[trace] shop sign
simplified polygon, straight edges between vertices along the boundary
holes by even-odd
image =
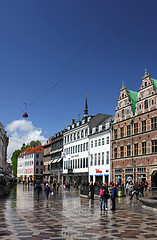
[[[98,169],[95,169],[96,173],[102,173],[102,171]]]

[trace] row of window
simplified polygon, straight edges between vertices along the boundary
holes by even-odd
[[[155,118],[151,118],[151,130],[153,130],[157,129],[157,117],[153,117]],[[135,122],[133,126],[134,126],[134,130],[133,128],[134,132],[132,133],[136,134],[139,133],[139,122]],[[143,120],[142,123],[142,133],[146,132],[147,130],[147,124],[146,120]],[[126,136],[130,136],[131,134],[131,125],[128,125],[126,128]],[[124,127],[121,127],[120,130],[120,136],[121,138],[124,137],[125,133],[124,135]],[[118,129],[114,129],[114,139],[116,140],[118,137]]]
[[[151,141],[152,145],[152,153],[157,153],[157,140],[153,140]],[[133,155],[136,156],[139,154],[139,145],[137,142],[135,145],[134,143]],[[147,144],[146,142],[142,142],[142,155],[147,154]],[[130,157],[131,155],[131,145],[127,145],[126,148],[127,146],[127,150],[126,152],[127,156],[125,157]],[[120,158],[124,157],[124,146],[121,146],[120,149]],[[114,148],[114,159],[117,159],[118,157],[118,148]]]
[[[88,135],[88,129],[84,129],[84,130],[79,131],[72,134],[68,135],[64,137],[64,142],[65,144],[79,139],[82,138],[89,136]]]
[[[35,163],[33,161],[25,161],[25,166],[31,166]],[[39,165],[43,166],[43,161],[36,161],[36,165],[38,166]]]
[[[67,148],[64,149],[64,150],[66,153],[66,155],[71,154],[78,153],[79,152],[88,151],[88,142],[85,143],[77,145]]]
[[[125,118],[125,114],[129,114],[129,109],[126,110],[126,112],[124,108],[121,113],[122,114],[122,118]],[[148,100],[145,100],[144,103],[144,108],[145,110],[149,108],[149,104]],[[155,104],[153,99],[152,98],[151,105],[153,106]],[[142,107],[141,103],[138,107],[138,108],[140,111]],[[117,116],[119,119],[120,114],[118,112]]]
[[[94,166],[92,165],[98,166],[96,165],[100,166],[98,165],[104,165],[104,152],[100,153],[98,153],[92,154],[90,155],[91,159],[90,157],[90,166]],[[109,164],[109,160],[110,156],[109,155],[109,151],[106,151],[106,164]]]
[[[100,137],[100,139],[96,139],[94,142],[92,139],[91,144],[91,148],[103,145],[105,145],[105,139],[103,136],[102,140]],[[107,136],[106,139],[106,144],[109,144],[109,136]]]
[[[136,171],[139,173],[146,173],[146,167],[137,167]],[[133,168],[126,168],[124,169],[125,173],[133,173]],[[123,172],[122,171],[122,170],[120,167],[119,169],[115,169],[115,174]]]
[[[88,157],[84,158],[82,158],[70,160],[64,162],[64,169],[77,169],[84,168],[88,168]]]

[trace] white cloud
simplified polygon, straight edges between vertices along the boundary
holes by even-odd
[[[10,161],[13,152],[17,149],[20,149],[23,143],[27,144],[31,142],[32,140],[37,141],[35,140],[40,140],[42,144],[46,143],[46,139],[47,140],[42,134],[42,130],[37,128],[34,126],[33,126],[32,122],[24,119],[20,120],[16,120],[7,125],[6,130],[7,130],[7,134],[9,137],[8,156],[8,160],[10,163],[11,159]]]

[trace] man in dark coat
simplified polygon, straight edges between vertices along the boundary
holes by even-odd
[[[91,198],[93,201],[94,199],[94,186],[92,181],[90,185]]]

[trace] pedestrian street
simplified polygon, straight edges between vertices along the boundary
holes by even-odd
[[[112,212],[109,199],[108,210],[101,214],[100,207],[100,202],[98,198],[92,200],[85,198],[80,198],[79,194],[79,190],[74,189],[71,187],[70,192],[62,188],[59,189],[59,193],[49,197],[47,202],[44,190],[38,202],[36,193],[34,193],[34,186],[23,186],[22,184],[18,184],[13,190],[10,196],[4,199],[0,199],[0,239],[25,240],[59,239],[60,240],[77,240],[94,239],[92,240],[103,239],[142,239],[157,239],[157,214],[149,211],[142,208],[140,201],[133,199],[131,202],[128,197],[121,197],[117,199],[116,207],[116,211]]]

